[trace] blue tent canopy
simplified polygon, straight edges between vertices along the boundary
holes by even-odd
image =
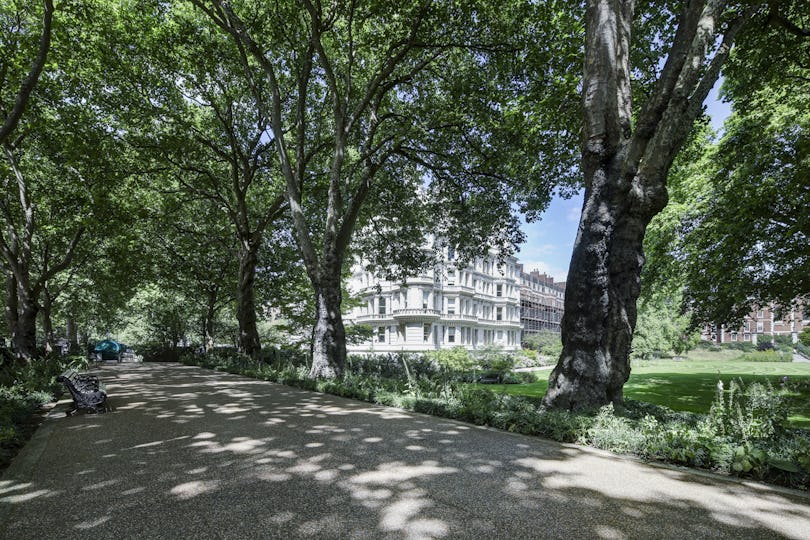
[[[96,353],[100,353],[102,360],[107,360],[118,359],[120,354],[124,352],[128,347],[124,344],[116,341],[107,339],[99,342],[95,345],[94,352]]]

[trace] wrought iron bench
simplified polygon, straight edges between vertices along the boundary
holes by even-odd
[[[478,377],[478,383],[485,384],[499,384],[503,382],[503,378],[499,373],[490,372],[482,375]]]
[[[96,413],[107,410],[106,405],[107,398],[106,387],[101,383],[97,377],[88,375],[81,375],[75,370],[69,369],[57,377],[57,381],[63,383],[67,388],[71,394],[74,404],[74,408],[66,414],[69,416],[81,409],[91,410]]]

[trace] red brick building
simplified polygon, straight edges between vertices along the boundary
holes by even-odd
[[[798,339],[798,335],[805,327],[810,326],[810,317],[803,303],[797,303],[795,307],[779,309],[775,306],[767,306],[753,311],[745,318],[741,327],[734,329],[724,327],[710,326],[705,327],[701,335],[702,339],[720,343],[747,342],[758,343],[758,336],[790,336],[794,344]]]

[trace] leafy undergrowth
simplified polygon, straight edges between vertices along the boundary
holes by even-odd
[[[45,405],[55,400],[55,396],[61,392],[61,384],[56,382],[56,377],[68,368],[82,369],[88,364],[84,357],[47,357],[35,360],[27,364],[15,366],[5,362],[0,368],[0,471],[4,470],[32,435],[43,420],[42,410]]]
[[[789,391],[763,383],[732,380],[727,388],[719,387],[707,414],[677,411],[659,405],[628,399],[619,410],[610,405],[587,413],[573,413],[542,408],[539,398],[513,395],[478,385],[460,382],[445,370],[435,368],[421,360],[403,358],[401,371],[392,368],[392,358],[387,358],[378,370],[362,361],[362,369],[349,370],[340,380],[310,380],[306,366],[265,364],[237,354],[215,355],[185,355],[180,358],[185,363],[370,402],[559,441],[587,445],[611,451],[748,478],[752,478],[799,489],[810,489],[810,431],[788,426]]]

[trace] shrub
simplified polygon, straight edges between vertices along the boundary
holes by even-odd
[[[810,326],[803,328],[802,332],[798,336],[800,343],[806,347],[810,347]]]
[[[541,356],[538,352],[530,349],[523,349],[515,354],[515,367],[534,367],[546,365],[550,362],[546,357]]]
[[[788,417],[788,396],[784,389],[776,390],[769,384],[752,383],[745,387],[743,383],[732,379],[729,384],[728,393],[724,392],[723,382],[718,382],[717,395],[706,418],[706,424],[715,435],[730,437],[738,441],[747,442],[754,440],[771,439],[783,433],[786,429]]]
[[[516,374],[522,383],[527,384],[532,384],[538,382],[541,378],[534,372],[520,372]]]
[[[786,352],[792,352],[793,348],[792,335],[776,335],[772,337],[775,349]]]
[[[86,368],[89,362],[85,356],[62,356],[54,354],[25,363],[5,365],[0,371],[0,386],[13,387],[25,394],[34,393],[39,391],[55,394],[61,392],[61,384],[56,381],[57,376],[69,368],[80,370]]]
[[[516,373],[507,372],[501,376],[501,384],[519,384],[525,382],[522,374]]]
[[[769,350],[755,351],[741,354],[740,356],[736,358],[737,361],[758,362],[792,362],[792,354],[771,349]]]
[[[494,346],[490,345],[479,350],[476,354],[479,363],[482,369],[497,373],[502,376],[513,369],[516,361],[515,357],[511,354],[504,352],[502,348],[498,346]]]
[[[738,342],[733,342],[722,345],[724,346],[722,347],[730,350],[736,350],[744,352],[750,352],[755,350],[756,346],[752,342],[740,341]]]
[[[133,350],[143,357],[143,360],[147,362],[180,362],[180,355],[193,352],[193,348],[189,347],[169,347],[163,344],[140,344],[133,346]]]
[[[562,345],[560,333],[549,331],[540,331],[542,332],[528,334],[523,336],[523,342],[527,347],[555,360],[559,357],[562,351]]]
[[[63,357],[55,355],[38,359],[22,365],[5,365],[0,373],[0,445],[0,469],[16,453],[16,449],[27,439],[36,424],[29,422],[32,415],[46,403],[53,400],[55,395],[62,391],[62,385],[56,382],[56,377],[68,368],[83,369],[87,364],[87,359],[82,356],[69,356]]]
[[[257,359],[261,362],[267,364],[280,366],[289,365],[300,367],[309,365],[309,354],[305,351],[299,348],[289,347],[282,347],[266,346],[261,349]]]
[[[600,409],[587,433],[589,443],[596,447],[622,453],[632,453],[637,454],[642,453],[645,440],[644,435],[639,431],[631,420],[614,414],[614,405],[610,404]]]
[[[457,346],[450,349],[443,349],[427,353],[428,358],[432,359],[438,364],[450,370],[463,372],[473,370],[477,368],[477,362],[466,348],[461,346]]]
[[[762,478],[767,470],[768,466],[768,456],[767,452],[760,448],[752,446],[750,443],[745,443],[734,448],[730,467],[732,472],[742,475],[749,473],[758,478]]]
[[[721,346],[711,341],[707,340],[702,340],[697,343],[695,348],[712,352],[718,352],[722,350]]]
[[[373,375],[385,378],[394,378],[405,380],[412,378],[426,378],[443,376],[447,370],[434,359],[425,354],[413,353],[387,353],[389,354],[350,355],[347,360],[347,369],[357,374]]]

